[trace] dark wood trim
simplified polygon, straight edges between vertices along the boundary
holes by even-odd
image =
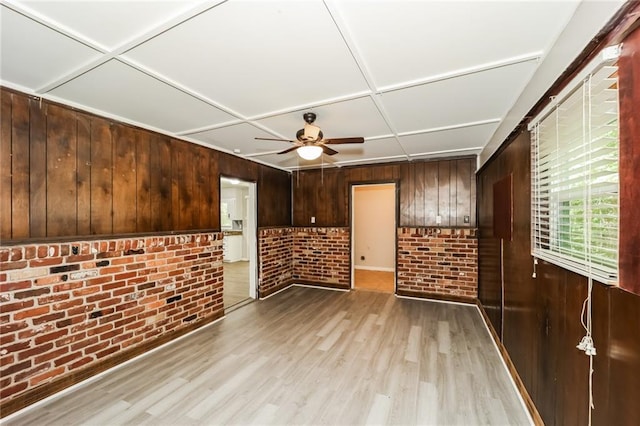
[[[53,381],[39,386],[23,393],[15,398],[3,403],[0,418],[5,417],[34,403],[90,378],[100,373],[115,367],[122,363],[176,339],[190,332],[198,329],[218,319],[224,317],[224,313],[220,311],[209,317],[168,333],[107,358],[85,368],[73,372]]]
[[[263,299],[277,292],[285,289],[291,286],[296,282],[292,280],[290,280],[264,291],[264,294],[261,289],[258,293],[259,295],[259,299]]]
[[[399,296],[410,297],[429,300],[435,300],[468,304],[476,305],[477,298],[452,295],[447,295],[425,292],[421,292],[406,290],[398,290],[396,294]]]
[[[535,425],[544,426],[544,423],[524,384],[519,375],[516,368],[511,359],[506,349],[500,340],[479,298],[476,302],[485,323],[508,369],[510,374],[514,381],[519,392],[522,397],[527,408],[533,420]]]

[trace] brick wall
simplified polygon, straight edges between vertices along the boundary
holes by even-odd
[[[113,356],[171,332],[223,313],[222,294],[222,233],[201,233],[196,234],[53,244],[0,247],[0,308],[1,360],[0,381],[2,402],[10,400],[31,389],[89,367]]]
[[[261,297],[267,296],[291,284],[293,277],[293,233],[291,228],[285,227],[278,228],[262,228],[258,230],[259,270],[259,293]]]
[[[417,228],[398,228],[397,269],[398,293],[407,295],[426,296],[430,295],[473,299],[477,298],[477,238],[475,229]]]
[[[298,227],[292,228],[293,236],[293,260],[294,280],[299,283],[317,283],[342,288],[350,288],[350,228],[343,228]]]

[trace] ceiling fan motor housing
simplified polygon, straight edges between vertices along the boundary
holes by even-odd
[[[297,130],[296,137],[299,141],[305,142],[312,141],[317,141],[322,140],[323,134],[319,127],[309,124],[305,124],[304,129]]]

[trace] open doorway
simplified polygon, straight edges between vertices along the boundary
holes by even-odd
[[[352,263],[352,288],[391,293],[395,293],[396,253],[396,187],[395,183],[356,185],[352,186]]]
[[[247,304],[257,297],[257,248],[256,244],[257,224],[256,183],[228,177],[220,177],[220,207],[221,229],[223,233],[223,263],[224,273],[223,300],[225,312]]]

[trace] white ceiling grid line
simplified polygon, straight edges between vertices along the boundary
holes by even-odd
[[[549,2],[520,1],[342,0],[195,0],[183,1],[161,0],[84,1],[0,0],[0,81],[3,85],[114,119],[231,153],[286,170],[477,154],[495,148],[496,141],[521,119],[532,103],[624,2],[620,0],[598,2],[573,0]],[[276,154],[290,146],[286,142],[256,141],[253,137],[295,138],[295,132],[303,126],[302,112],[317,112],[317,123],[327,138],[363,136],[366,143],[336,146],[339,154],[311,162],[298,159],[295,153]]]
[[[371,92],[370,96],[383,119],[394,135],[398,133],[393,123],[390,119],[381,100],[373,78],[363,57],[360,53],[356,42],[351,35],[348,27],[335,2],[331,0],[324,0],[324,4],[332,18],[334,23],[348,48],[365,80]],[[404,149],[397,136],[393,136],[395,140],[402,152],[405,159],[409,160],[409,157]],[[377,162],[380,158],[370,159]],[[395,158],[400,158],[403,156],[392,156]]]

